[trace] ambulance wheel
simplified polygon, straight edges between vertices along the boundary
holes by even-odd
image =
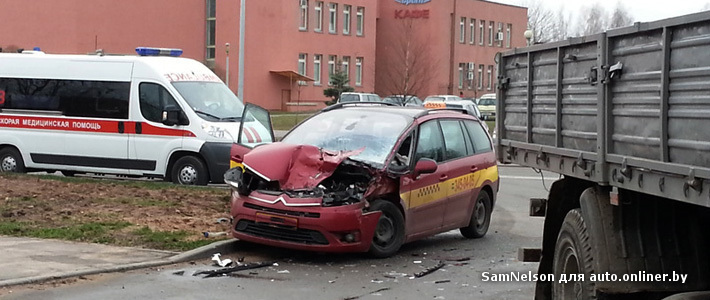
[[[173,166],[171,176],[173,183],[184,185],[207,185],[208,181],[209,181],[207,168],[202,160],[193,156],[185,156],[178,159]]]
[[[468,226],[460,228],[460,233],[467,238],[480,238],[486,235],[490,224],[491,213],[492,211],[490,197],[487,192],[481,191],[478,196],[471,217],[470,221]]]
[[[370,207],[370,211],[381,211],[382,213],[377,223],[369,252],[373,257],[384,258],[389,257],[395,254],[404,242],[405,236],[404,218],[400,210],[391,202],[384,200],[374,200]]]
[[[66,177],[73,177],[78,173],[75,171],[71,171],[64,170],[60,171],[61,174]]]
[[[24,162],[21,155],[15,148],[9,147],[4,148],[0,149],[0,172],[25,173],[25,167]]]

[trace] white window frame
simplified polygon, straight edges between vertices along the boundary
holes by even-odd
[[[356,18],[356,35],[359,36],[363,36],[364,34],[364,24],[365,20],[364,19],[365,7],[357,7]]]
[[[464,85],[465,69],[465,63],[459,63],[458,70],[459,77],[458,80],[458,87],[459,89],[463,89]]]
[[[308,0],[300,0],[300,17],[299,30],[304,31],[306,31],[308,27]]]
[[[466,22],[467,18],[465,17],[461,17],[460,20],[460,31],[459,42],[463,44],[465,41]]]
[[[329,33],[333,34],[337,34],[337,16],[338,4],[336,3],[329,3]]]
[[[206,61],[214,62],[216,54],[216,45],[215,47],[216,39],[216,0],[207,0],[206,3],[206,38],[205,42],[206,46],[206,51],[205,55]],[[211,10],[210,4],[215,6],[215,16],[210,16]],[[213,23],[214,24],[215,32],[210,31]],[[214,39],[214,43],[210,43],[210,39]]]
[[[314,85],[321,85],[321,71],[322,65],[321,67],[322,55],[320,54],[314,54]]]
[[[505,47],[507,48],[511,48],[511,40],[512,24],[508,23],[506,29],[506,35],[505,40],[506,38]]]
[[[487,90],[492,90],[493,83],[493,79],[492,74],[493,66],[491,65],[489,65],[487,69],[487,78],[488,82],[487,83]]]
[[[344,5],[343,10],[343,15],[344,13],[343,20],[343,33],[344,35],[348,35],[350,34],[351,24],[351,16],[352,6],[350,5]]]
[[[476,19],[472,18],[470,19],[469,28],[470,31],[469,36],[470,41],[469,42],[470,44],[474,44],[475,42],[475,33],[476,29],[475,27],[476,23]]]
[[[489,21],[488,30],[488,46],[493,46],[493,42],[494,38],[493,33],[493,29],[495,22],[493,21]]]
[[[471,90],[473,89],[474,85],[475,75],[474,77],[475,71],[475,63],[473,62],[469,62],[466,69],[467,77],[467,81],[468,89]]]
[[[498,22],[497,32],[496,33],[496,37],[501,37],[501,39],[498,39],[497,42],[497,46],[499,47],[503,47],[503,39],[504,41],[503,32],[503,24],[502,22]]]
[[[342,59],[341,67],[341,71],[346,75],[349,80],[350,77],[349,70],[350,60],[350,56],[343,56]]]
[[[484,36],[485,31],[484,26],[485,28],[485,20],[480,20],[479,23],[479,45],[484,45],[484,44],[485,34]]]
[[[478,70],[478,79],[477,88],[478,90],[482,90],[483,88],[483,70],[485,67],[485,65],[481,64],[480,63]]]
[[[307,76],[307,54],[305,53],[299,53],[298,62],[298,73],[304,76]]]
[[[315,13],[316,23],[314,27],[314,31],[317,32],[322,32],[323,18],[323,1],[316,1],[315,4]]]
[[[355,64],[355,85],[357,86],[361,86],[362,84],[362,71],[363,57],[356,57]]]
[[[331,79],[333,74],[335,73],[335,66],[337,59],[337,55],[329,55],[328,66],[328,85],[332,85]]]

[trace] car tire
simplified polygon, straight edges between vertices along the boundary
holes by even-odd
[[[553,299],[596,299],[595,288],[594,282],[590,280],[593,273],[593,256],[590,241],[585,222],[581,214],[580,209],[573,209],[567,213],[561,227],[555,246],[555,253],[553,257],[553,271],[556,278],[562,278],[562,273],[566,276],[583,274],[583,281],[568,281],[564,282],[559,280],[552,281],[552,291]]]
[[[61,174],[66,177],[73,177],[78,173],[75,171],[69,171],[64,170],[60,171]]]
[[[25,173],[25,167],[24,162],[22,156],[19,151],[12,147],[7,147],[0,149],[0,172]]]
[[[405,236],[405,229],[404,218],[400,210],[392,202],[384,200],[374,200],[370,206],[370,211],[381,211],[382,213],[377,223],[371,245],[369,250],[369,254],[374,257],[381,258],[389,257],[395,254],[404,242]]]
[[[486,235],[490,224],[492,208],[490,197],[488,193],[484,191],[481,191],[478,196],[475,203],[468,226],[460,228],[460,233],[467,238],[480,238]]]
[[[174,164],[170,176],[175,184],[186,185],[207,185],[209,180],[207,167],[201,159],[194,156],[185,156],[178,159]]]

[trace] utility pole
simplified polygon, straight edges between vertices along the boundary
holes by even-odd
[[[225,45],[226,55],[226,83],[228,88],[230,86],[229,75],[229,71],[230,67],[229,62],[229,57],[230,43],[226,43]]]
[[[239,38],[238,71],[238,90],[237,95],[240,100],[245,101],[244,96],[244,68],[245,34],[245,4],[246,0],[240,0],[240,10],[239,33]]]

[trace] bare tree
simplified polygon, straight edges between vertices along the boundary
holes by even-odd
[[[580,17],[577,19],[583,22],[578,25],[578,31],[580,35],[587,35],[596,34],[602,32],[607,29],[607,21],[608,19],[606,11],[599,3],[595,3],[588,7],[583,7],[580,12]]]
[[[397,24],[396,33],[386,47],[391,49],[387,58],[377,62],[384,64],[384,75],[385,85],[380,93],[394,94],[399,95],[417,95],[420,91],[428,78],[432,78],[433,67],[436,62],[431,59],[430,54],[430,44],[427,39],[416,33],[424,31],[416,27],[422,26],[422,24],[412,19],[404,19]]]
[[[571,14],[565,11],[563,7],[560,7],[556,15],[555,23],[552,29],[551,40],[553,41],[557,41],[566,39],[570,36],[570,32],[569,28],[571,21]]]
[[[611,16],[610,22],[608,28],[616,28],[628,26],[632,25],[634,23],[634,19],[631,16],[627,8],[619,1],[616,6]]]
[[[706,3],[705,3],[701,9],[700,11],[706,11],[710,10],[710,2]]]
[[[526,0],[522,5],[528,7],[528,29],[532,30],[533,34],[532,43],[546,43],[555,40],[553,37],[555,34],[557,21],[556,22],[554,13],[550,10],[543,6],[542,2],[539,0]]]

